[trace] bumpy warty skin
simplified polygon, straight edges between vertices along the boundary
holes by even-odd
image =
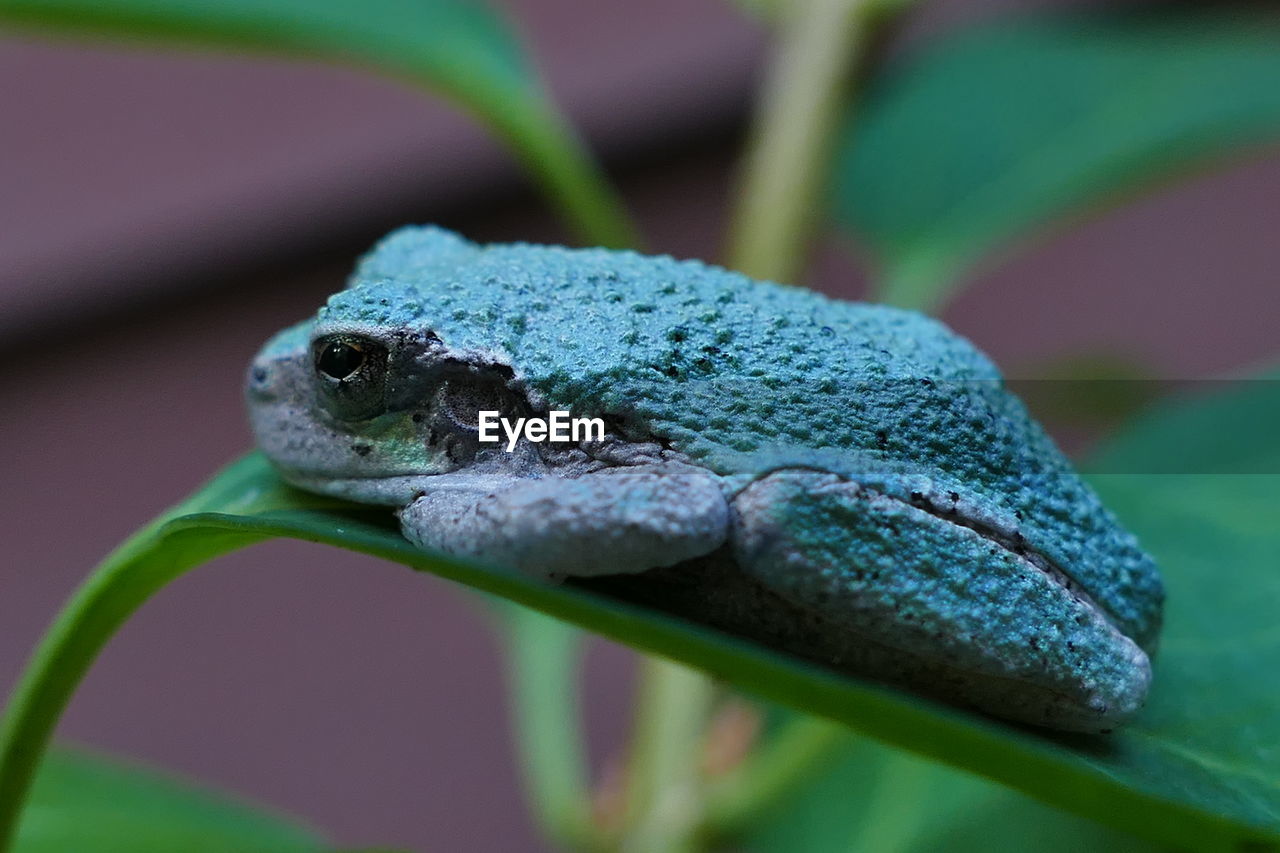
[[[613,430],[637,441],[655,441],[720,477],[729,499],[776,485],[778,472],[806,472],[855,484],[843,504],[807,504],[802,495],[773,514],[777,527],[814,554],[831,547],[836,568],[767,581],[812,601],[859,591],[873,566],[889,572],[895,559],[925,563],[931,592],[904,571],[902,596],[932,596],[934,619],[922,612],[915,642],[943,648],[971,623],[999,624],[1003,675],[1016,679],[1040,660],[1085,686],[1125,678],[1130,645],[1100,650],[1096,620],[1154,653],[1164,595],[1154,563],[1104,507],[1003,383],[997,369],[973,346],[933,320],[909,311],[833,300],[801,288],[756,281],[703,263],[598,249],[579,250],[522,244],[478,246],[440,228],[399,229],[362,259],[347,288],[331,297],[312,322],[319,327],[430,329],[455,355],[507,367],[535,407],[605,417]],[[280,335],[266,350],[294,347],[310,334],[311,322]],[[1051,579],[1072,591],[1056,604],[1031,587]],[[1132,680],[1126,715],[1140,705],[1149,671]],[[1027,560],[1044,572],[1028,582]],[[973,565],[987,559],[991,570],[975,575]]]
[[[1068,571],[1139,645],[1151,649],[1159,629],[1162,591],[1155,565],[1084,483],[1015,397],[1004,390],[999,371],[975,347],[937,322],[913,312],[829,299],[806,289],[760,282],[707,264],[625,252],[516,244],[479,247],[447,231],[428,227],[397,230],[362,260],[348,288],[330,298],[319,319],[429,327],[454,349],[481,351],[510,366],[552,408],[615,416],[661,438],[716,473],[751,478],[782,467],[810,467],[852,477],[908,502],[914,493],[945,506],[950,488],[984,502],[992,522]]]

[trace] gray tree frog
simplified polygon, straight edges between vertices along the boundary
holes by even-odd
[[[481,559],[552,579],[568,578],[629,595],[812,659],[1026,723],[1086,732],[1106,731],[1139,710],[1148,689],[1164,596],[1155,564],[1082,482],[980,352],[939,323],[913,312],[834,300],[800,288],[758,281],[704,263],[615,251],[518,244],[479,246],[438,227],[410,227],[392,233],[361,260],[347,288],[331,297],[314,317],[273,337],[249,368],[247,399],[256,442],[287,481],[303,489],[396,508],[404,535],[421,548]],[[606,433],[575,441],[481,442],[479,411],[534,418],[554,410],[602,419]]]

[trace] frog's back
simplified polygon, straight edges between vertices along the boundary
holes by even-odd
[[[714,464],[769,445],[846,446],[869,403],[868,389],[895,387],[910,381],[954,382],[999,380],[993,365],[964,340],[922,315],[887,307],[836,301],[805,289],[759,281],[704,263],[618,251],[515,244],[479,247],[441,228],[401,228],[363,259],[349,289],[332,298],[329,308],[379,324],[398,323],[429,327],[454,349],[484,353],[510,366],[548,408],[565,408],[584,415],[605,415]]]

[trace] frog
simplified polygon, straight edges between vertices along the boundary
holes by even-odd
[[[447,229],[426,225],[394,230],[359,260],[347,284],[308,318],[273,336],[251,362],[245,386],[249,419],[257,446],[287,484],[316,493],[390,509],[408,541],[427,552],[638,600],[830,668],[1021,724],[1072,732],[1107,733],[1139,712],[1149,691],[1163,608],[1164,588],[1153,560],[1100,500],[979,349],[935,319],[895,307],[839,300],[802,287],[759,280],[708,263],[608,249],[472,242]],[[481,441],[484,418],[543,418],[554,411],[600,420],[601,430],[569,440]]]

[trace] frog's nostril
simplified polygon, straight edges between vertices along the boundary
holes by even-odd
[[[249,372],[248,381],[248,389],[258,397],[269,397],[272,390],[272,371],[268,366],[261,364],[253,364]]]

